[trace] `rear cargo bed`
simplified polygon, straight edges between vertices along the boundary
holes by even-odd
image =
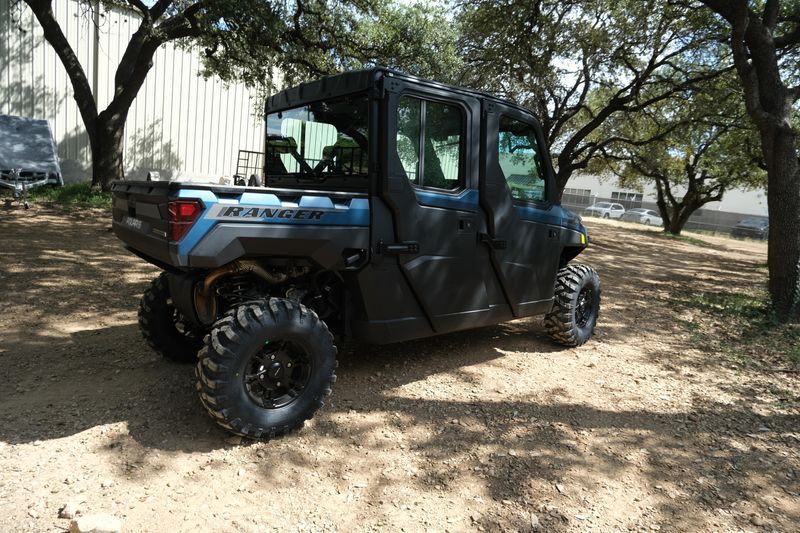
[[[193,267],[209,269],[244,255],[273,255],[277,253],[293,256],[303,255],[297,246],[308,252],[309,241],[336,246],[361,249],[369,246],[369,205],[367,195],[362,193],[256,187],[234,187],[209,184],[170,182],[119,181],[112,183],[113,205],[113,230],[129,251],[167,271]],[[194,216],[189,222],[176,222],[174,214],[182,212],[181,207],[188,207]],[[186,225],[186,231],[176,236],[176,225]]]
[[[168,203],[172,184],[167,182],[121,181],[112,183],[113,207],[113,231],[128,249],[147,260],[165,268],[177,264],[177,245],[169,243],[168,234],[169,229],[168,212]]]

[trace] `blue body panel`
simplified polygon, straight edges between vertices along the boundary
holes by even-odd
[[[587,233],[578,216],[559,205],[554,205],[547,209],[537,207],[529,205],[514,205],[522,220],[544,223],[563,227],[577,231],[585,234]]]
[[[370,225],[369,202],[368,198],[354,198],[333,201],[329,196],[301,195],[293,201],[281,200],[277,195],[267,192],[244,192],[236,198],[226,197],[219,198],[213,191],[187,188],[178,190],[176,198],[201,200],[205,208],[201,216],[178,244],[178,257],[183,264],[188,264],[188,257],[192,250],[221,220],[213,216],[217,206],[251,206],[261,208],[267,208],[311,211],[316,210],[324,212],[324,218],[278,218],[256,217],[237,217],[234,222],[246,224],[316,225],[335,226],[359,226],[366,227]]]
[[[427,190],[415,189],[416,196],[420,204],[426,206],[469,211],[476,211],[478,207],[479,193],[478,189],[466,189],[457,194],[450,194],[442,192],[436,192]]]
[[[237,217],[234,221],[246,224],[272,224],[343,226],[370,226],[369,200],[365,198],[335,200],[327,196],[313,195],[301,195],[289,201],[269,192],[244,192],[236,197],[219,197],[211,190],[185,188],[177,191],[177,198],[202,200],[205,208],[201,216],[178,244],[178,255],[182,263],[186,264],[189,254],[220,220],[215,214],[217,206],[240,206],[311,211],[315,210],[324,211],[324,219],[302,218]],[[563,227],[587,234],[578,216],[557,204],[544,208],[528,204],[514,206],[521,220]],[[479,189],[465,189],[458,195],[421,190],[414,190],[419,203],[425,206],[468,211],[476,211],[479,207]]]
[[[585,234],[585,229],[577,215],[559,205],[553,205],[547,208],[539,207],[529,204],[514,206],[521,220],[537,222],[559,226],[578,231]],[[415,194],[420,204],[425,206],[470,211],[476,211],[479,206],[479,189],[466,189],[458,194],[450,194],[443,192],[416,189]]]
[[[528,204],[514,206],[521,220],[541,223],[564,227],[588,235],[585,228],[577,215],[559,205],[552,205],[546,208]],[[475,189],[466,189],[457,195],[416,189],[415,194],[420,204],[426,206],[469,211],[476,211],[479,206],[479,191]]]

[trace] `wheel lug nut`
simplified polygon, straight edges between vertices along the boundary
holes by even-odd
[[[289,362],[288,364],[287,362],[287,368],[288,368],[292,366],[293,365]]]
[[[276,386],[281,386],[281,382],[278,381],[276,384]]]
[[[273,354],[274,355],[270,355],[270,359],[273,360],[275,359],[275,355]]]

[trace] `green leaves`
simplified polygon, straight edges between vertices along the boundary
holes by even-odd
[[[661,1],[568,0],[564,1],[536,0],[484,0],[467,4],[458,18],[462,29],[461,47],[468,69],[466,79],[469,84],[490,90],[533,109],[540,116],[546,136],[556,156],[558,184],[562,189],[573,172],[588,168],[614,139],[603,139],[596,134],[607,121],[626,114],[639,112],[705,79],[713,78],[719,69],[716,55],[707,51],[719,47],[717,25],[708,13]]]
[[[276,85],[285,86],[345,70],[357,69],[379,64],[400,69],[408,73],[444,81],[453,81],[462,68],[456,46],[458,32],[455,23],[448,20],[445,8],[438,4],[398,4],[387,0],[327,1],[316,0],[281,2],[275,1],[209,0],[202,13],[203,33],[193,42],[205,48],[205,71],[207,75],[215,74],[227,81],[240,81],[272,91]]]
[[[757,135],[743,108],[740,91],[733,71],[695,88],[686,90],[636,113],[617,117],[596,133],[599,137],[624,139],[609,146],[595,164],[595,170],[609,169],[618,174],[626,185],[635,187],[654,179],[663,179],[671,185],[688,185],[691,180],[695,180],[694,187],[701,196],[714,195],[721,189],[764,187],[767,176],[762,169]]]

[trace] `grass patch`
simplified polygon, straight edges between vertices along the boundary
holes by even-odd
[[[683,292],[673,295],[672,304],[681,315],[677,321],[695,344],[705,350],[725,354],[733,363],[744,367],[755,365],[770,368],[800,367],[800,324],[782,324],[776,320],[771,310],[766,289],[747,292]]]
[[[703,247],[710,247],[714,245],[698,238],[685,235],[674,235],[666,231],[660,231],[658,232],[639,229],[635,229],[636,232],[643,235],[672,241],[682,242],[696,246]]]
[[[658,233],[650,232],[644,232],[649,235],[653,235],[670,240],[682,242],[693,245],[703,247],[708,247],[712,245],[704,240],[689,236],[683,235],[674,235],[668,232],[663,231]]]
[[[105,192],[98,189],[93,189],[88,182],[71,184],[61,187],[45,187],[34,189],[29,192],[29,202],[49,203],[72,206],[84,206],[100,208],[111,208],[112,204],[112,197],[110,192]]]

